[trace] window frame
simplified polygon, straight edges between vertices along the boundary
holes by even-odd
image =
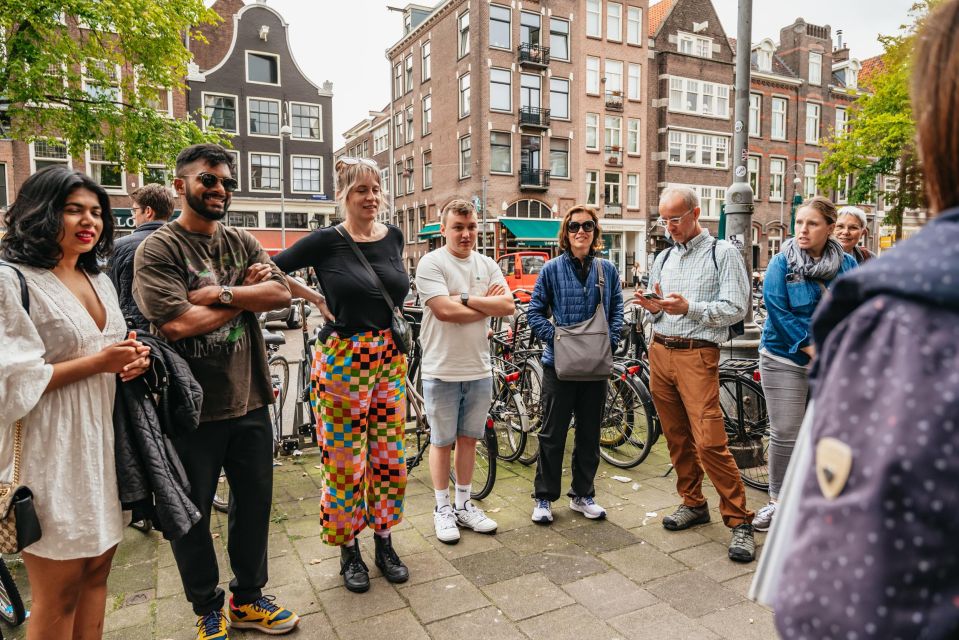
[[[457,16],[457,60],[461,59],[470,53],[470,38],[469,33],[470,21],[469,8]]]
[[[426,40],[421,47],[421,82],[425,82],[431,79],[431,40]]]
[[[393,128],[394,148],[398,148],[406,144],[405,125],[405,110],[402,109],[394,112],[393,119],[391,124]]]
[[[413,105],[412,104],[405,107],[405,134],[406,136],[405,141],[407,145],[413,142],[415,138],[415,130],[414,126],[415,118]]]
[[[220,130],[239,135],[240,134],[239,121],[239,117],[240,113],[239,108],[240,104],[238,95],[218,92],[207,92],[203,91],[201,94],[201,103],[204,117],[202,119],[202,129],[206,132],[210,118],[207,117],[207,112],[206,97],[211,96],[228,98],[232,98],[234,102],[234,120],[235,130],[220,129]]]
[[[606,6],[606,37],[607,41],[612,42],[619,43],[623,42],[623,27],[624,19],[623,5],[618,2],[607,1]],[[614,20],[613,11],[614,6],[618,8],[618,16],[615,16],[615,22],[618,28],[614,30],[618,32],[612,36]]]
[[[626,42],[628,45],[639,46],[643,46],[643,8],[637,6],[627,5],[626,30]],[[631,38],[631,25],[637,22],[632,16],[637,11],[639,15],[638,20],[638,24],[636,28],[636,40]]]
[[[250,151],[248,154],[248,165],[249,191],[255,193],[269,193],[278,194],[283,192],[283,175],[281,174],[283,161],[280,153],[275,153],[256,151]],[[278,185],[278,189],[272,189],[254,188],[253,156],[264,156],[275,157],[278,161],[276,167],[278,173],[277,177]],[[261,174],[261,185],[262,183],[262,172]]]
[[[390,127],[391,125],[390,121],[377,126],[377,127],[372,130],[371,135],[373,139],[373,155],[377,155],[389,150]],[[382,140],[383,142],[382,146],[378,146],[378,140]],[[378,135],[378,131],[385,131],[385,134]]]
[[[512,132],[508,130],[490,130],[490,173],[497,175],[513,175],[512,154]],[[509,163],[508,170],[504,170],[494,169],[493,160],[494,155],[493,148],[495,146],[501,149],[505,147],[508,149],[508,157]],[[494,145],[493,138],[494,133],[507,136],[508,141],[508,145],[504,145],[500,144]]]
[[[280,99],[255,96],[246,96],[246,110],[247,136],[254,137],[276,139],[280,137],[280,130],[282,126],[283,104]],[[252,132],[252,122],[251,120],[253,112],[249,103],[256,101],[274,103],[277,105],[277,134],[259,133]]]
[[[458,107],[459,119],[470,116],[471,84],[470,72],[466,72],[458,77]]]
[[[717,132],[706,133],[681,129],[669,129],[667,137],[667,164],[674,166],[680,166],[724,170],[729,169],[731,140],[728,134]],[[674,135],[680,136],[678,145],[679,153],[679,160],[673,160],[672,153],[677,146],[674,140]],[[721,165],[717,164],[721,149],[726,161]],[[695,155],[695,160],[689,163],[686,159],[691,151]],[[708,153],[709,162],[703,162]],[[691,143],[691,137],[695,139],[695,144]],[[725,146],[719,143],[725,140]],[[712,144],[706,145],[708,139]]]
[[[641,187],[640,174],[636,173],[628,173],[626,176],[626,206],[627,210],[639,210],[641,207]],[[631,191],[635,190],[635,199],[633,199]]]
[[[428,190],[432,188],[432,149],[424,149],[421,154],[421,165],[423,174],[421,181],[422,185],[421,186],[422,190]],[[429,162],[426,161],[428,157]]]
[[[762,137],[762,111],[763,95],[760,93],[750,92],[749,113],[750,118],[749,123],[749,137]],[[758,103],[755,108],[755,117],[753,117],[754,106],[753,99],[758,98]]]
[[[814,102],[806,102],[805,135],[805,144],[810,145],[819,146],[821,137],[822,104]],[[810,140],[810,125],[815,122],[815,140]],[[815,112],[815,118],[810,117]]]
[[[786,140],[788,136],[788,106],[789,102],[787,98],[780,96],[772,96],[771,101],[771,114],[770,137],[773,140]],[[777,136],[776,122],[778,113],[776,108],[777,104],[782,105],[782,109],[781,113],[782,119],[782,134]]]
[[[85,165],[87,169],[86,173],[109,194],[127,194],[127,173],[125,168],[120,160],[93,160],[91,150],[93,145],[96,144],[102,147],[102,143],[92,143],[86,147],[84,154]],[[109,186],[103,183],[101,178],[97,175],[94,166],[114,166],[119,168],[119,174],[120,184],[117,186]]]
[[[300,154],[290,154],[290,193],[299,193],[320,194],[325,193],[324,188],[324,164],[322,155]],[[294,159],[298,158],[302,159],[319,160],[318,177],[319,189],[315,191],[311,190],[303,190],[295,188],[295,176],[296,169],[294,165]]]
[[[503,50],[512,51],[512,11],[511,7],[490,2],[489,7],[489,48],[499,50]],[[505,10],[507,14],[507,18],[505,22],[506,26],[507,41],[504,47],[493,43],[493,31],[492,24],[494,21],[501,24],[504,22],[501,18],[494,18],[494,10]]]
[[[512,71],[510,68],[496,67],[490,67],[489,82],[489,111],[508,113],[512,113]],[[494,106],[494,96],[493,85],[505,86],[507,103],[505,107],[499,106]],[[494,81],[494,73],[506,74],[508,82]]]
[[[747,158],[747,181],[753,189],[754,200],[758,201],[762,199],[761,194],[761,176],[762,156],[757,154],[749,154]],[[752,170],[752,165],[755,160],[755,171]],[[755,181],[755,186],[753,187],[753,181]]]
[[[667,108],[669,112],[680,113],[718,120],[729,120],[731,116],[730,101],[731,89],[729,85],[680,76],[669,76],[669,96]],[[705,113],[706,97],[711,99],[713,105],[711,113]],[[720,103],[725,103],[724,113],[719,112],[718,107]],[[693,108],[689,108],[691,96],[695,97],[695,104]]]
[[[641,139],[642,141],[642,127],[640,118],[627,118],[626,129],[626,152],[628,156],[641,156],[642,148]],[[635,150],[632,149],[631,138],[635,135]],[[633,124],[636,125],[634,130]]]
[[[587,38],[594,38],[601,39],[603,36],[603,17],[602,4],[601,0],[586,0],[585,15],[585,33]],[[590,19],[595,19],[595,32],[591,32]]]
[[[705,59],[713,59],[713,38],[699,35],[683,31],[677,31],[676,52],[682,54]],[[688,42],[690,45],[690,51],[683,51],[683,45]],[[708,55],[701,55],[705,51]]]
[[[569,20],[550,16],[549,29],[549,36],[550,56],[551,60],[566,61],[570,61],[570,24]],[[555,53],[556,47],[553,43],[553,37],[561,37],[565,40],[564,49],[565,47],[566,57],[561,57]],[[554,23],[561,23],[565,25],[565,32],[553,30]]]
[[[768,200],[771,202],[785,202],[786,190],[786,178],[788,158],[777,156],[770,156],[769,161],[769,179]],[[779,195],[777,198],[773,193],[773,189],[777,176],[779,184]],[[773,162],[781,163],[782,171],[778,172],[773,170]]]
[[[550,179],[554,178],[564,180],[571,180],[570,162],[571,152],[571,141],[569,138],[555,137],[550,137],[548,152],[549,156]],[[566,171],[565,175],[555,172],[553,166],[553,142],[561,143],[565,143],[565,150],[566,162],[565,160]]]
[[[98,84],[91,83],[92,78],[86,74],[91,62],[102,62],[105,66],[109,66],[109,61],[100,59],[88,58],[83,63],[81,69],[81,88],[84,94],[95,99],[102,95],[106,95],[107,89]],[[123,69],[120,64],[114,64],[115,78],[107,87],[116,93],[109,102],[118,103],[122,102],[123,91],[122,87]],[[100,93],[96,96],[89,91],[96,88]],[[67,79],[64,77],[64,86],[67,87]]]
[[[846,107],[837,106],[836,111],[834,125],[834,135],[837,136],[844,135],[847,130],[849,121],[848,118],[848,111]],[[841,112],[842,114],[842,118],[838,117]],[[840,128],[840,121],[842,122],[842,126]]]
[[[403,64],[401,60],[393,65],[393,101],[400,99],[404,95],[403,86]]]
[[[555,76],[549,77],[549,94],[550,118],[553,119],[567,121],[571,120],[570,107],[570,97],[571,83],[569,79]],[[553,95],[561,96],[565,96],[565,115],[558,115],[553,104]],[[553,82],[560,83],[565,83],[565,91],[554,91],[553,86]]]
[[[605,88],[608,96],[610,92],[620,92],[620,95],[623,95],[623,86],[625,63],[621,60],[605,58],[603,68],[603,75],[606,79]],[[618,88],[612,88],[615,83],[611,82],[611,77],[618,77]],[[611,64],[614,69],[618,66],[618,72],[611,72],[610,68]]]
[[[312,142],[323,142],[323,105],[319,103],[313,103],[291,100],[288,104],[290,126],[292,130],[291,139],[294,140]],[[311,137],[301,137],[295,135],[296,129],[293,123],[295,117],[304,117],[302,116],[294,116],[293,111],[294,106],[317,107],[317,128],[319,137],[315,138]]]
[[[459,179],[466,179],[471,177],[472,161],[471,134],[466,134],[458,138],[458,175]],[[464,150],[467,155],[468,161],[464,163]]]
[[[421,137],[424,137],[432,132],[432,106],[431,93],[427,93],[421,100]]]
[[[819,191],[817,182],[820,163],[816,161],[804,160],[803,165],[803,194],[806,199],[816,196]],[[809,171],[810,166],[814,168],[814,172],[810,175]],[[811,193],[808,187],[810,186],[810,179],[813,189]]]
[[[254,84],[277,87],[282,86],[281,59],[280,55],[275,53],[248,49],[244,49],[245,78],[247,83]],[[273,58],[276,63],[276,76],[277,80],[275,83],[258,81],[250,79],[250,71],[249,60],[250,54],[260,56]]]
[[[585,198],[584,203],[591,206],[598,206],[599,202],[599,170],[586,170],[585,184],[586,188]],[[592,199],[590,196],[592,191]]]
[[[822,86],[822,65],[824,58],[823,54],[820,52],[810,51],[809,54],[807,64],[807,76],[809,84],[813,86]],[[817,72],[818,78],[813,78],[814,58],[818,58],[818,62],[815,63],[815,67],[819,70]]]
[[[585,82],[584,87],[587,95],[599,96],[601,93],[601,61],[599,57],[593,56],[586,56],[585,67]],[[595,60],[595,69],[590,69],[590,64]],[[591,79],[591,74],[594,74],[594,79]]]
[[[638,63],[627,63],[627,88],[626,95],[628,100],[637,101],[642,101],[642,65]],[[634,70],[638,72],[635,78],[635,84],[636,94],[633,96],[634,82]]]
[[[600,114],[598,113],[587,112],[585,115],[584,122],[585,129],[584,134],[584,139],[585,149],[588,151],[599,151],[601,146],[600,131]],[[590,118],[594,117],[595,141],[595,146],[589,146],[589,140]]]
[[[413,89],[414,78],[413,71],[414,67],[413,62],[413,56],[411,52],[404,57],[404,95],[411,92]]]

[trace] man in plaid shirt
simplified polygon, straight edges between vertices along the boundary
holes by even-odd
[[[702,488],[704,467],[719,494],[723,522],[734,531],[727,555],[734,561],[749,562],[755,559],[755,547],[752,525],[753,513],[747,509],[744,485],[728,446],[719,399],[719,344],[730,339],[730,327],[744,319],[750,297],[748,275],[739,250],[728,242],[715,240],[699,223],[701,211],[697,194],[688,187],[667,188],[660,197],[660,222],[676,244],[656,258],[648,280],[656,294],[636,291],[634,302],[650,312],[655,333],[650,350],[650,388],[677,476],[677,489],[683,502],[674,513],[663,518],[663,527],[674,531],[709,522],[710,514]]]

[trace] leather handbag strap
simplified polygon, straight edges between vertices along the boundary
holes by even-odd
[[[387,304],[391,313],[393,312],[395,307],[383,283],[348,232],[344,229],[342,224],[338,224],[335,228],[338,233],[345,239],[350,246],[359,261],[365,268],[376,284],[382,297]]]
[[[0,260],[0,266],[4,266],[8,267],[14,271],[18,278],[21,294],[21,303],[25,310],[29,313],[30,302],[29,299],[29,294],[25,277],[21,271],[11,264]]]
[[[16,423],[14,446],[14,458],[13,475],[11,491],[20,485],[20,475],[22,451],[22,421],[18,419]],[[8,267],[14,271],[18,277],[21,293],[21,303],[28,314],[29,312],[29,294],[26,281],[22,272],[10,263],[0,261],[0,266],[4,266]]]

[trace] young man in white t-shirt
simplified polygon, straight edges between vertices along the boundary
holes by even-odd
[[[420,342],[422,350],[421,369],[426,412],[431,427],[430,470],[437,504],[433,519],[438,540],[451,545],[459,541],[459,525],[481,533],[495,533],[497,524],[469,501],[477,441],[483,437],[492,394],[492,373],[488,334],[488,318],[513,315],[514,303],[501,271],[492,259],[473,250],[477,240],[478,222],[473,204],[463,200],[452,200],[441,213],[441,232],[447,243],[422,258],[417,267],[416,286],[424,305]],[[451,505],[449,490],[450,451],[456,441],[454,466],[456,471],[455,500]]]

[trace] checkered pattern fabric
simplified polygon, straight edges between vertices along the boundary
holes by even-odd
[[[401,522],[407,475],[404,452],[406,358],[397,349],[388,330],[360,333],[344,339],[333,334],[316,354],[313,364],[311,398],[314,410],[322,424],[324,483],[321,501],[322,536],[328,544],[339,546],[349,542],[368,524],[381,532]]]

